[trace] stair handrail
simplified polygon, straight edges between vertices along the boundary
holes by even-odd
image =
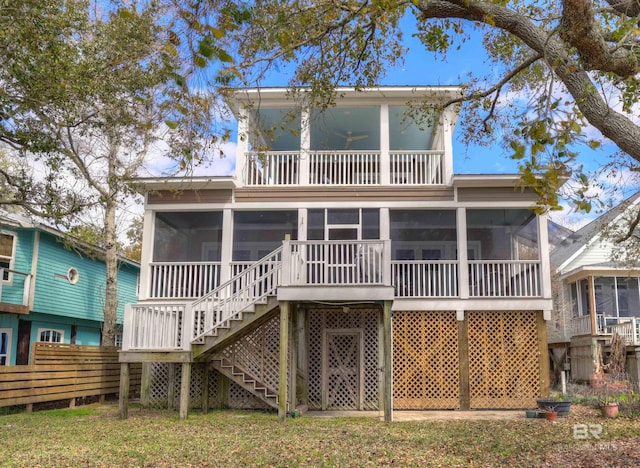
[[[249,307],[269,296],[274,294],[280,282],[280,272],[282,268],[282,255],[283,247],[281,246],[265,256],[191,304],[193,319],[191,342],[199,342],[206,335],[237,316]],[[205,308],[201,307],[204,302]]]

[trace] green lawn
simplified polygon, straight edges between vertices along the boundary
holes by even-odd
[[[187,420],[179,420],[175,412],[129,408],[129,420],[119,420],[115,405],[97,405],[74,409],[47,411],[0,416],[0,466],[221,466],[289,466],[520,466],[583,466],[587,465],[640,466],[640,419],[603,420],[592,408],[575,406],[569,416],[553,423],[538,419],[524,419],[499,421],[436,421],[384,423],[371,418],[322,419],[307,417],[290,419],[284,424],[278,424],[276,415],[257,412],[213,411],[206,415],[193,412]],[[574,424],[602,424],[600,439],[574,439]]]

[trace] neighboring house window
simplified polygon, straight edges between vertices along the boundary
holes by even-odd
[[[121,348],[122,346],[122,334],[120,333],[115,335],[115,346]]]
[[[5,233],[0,233],[0,268],[4,268],[3,281],[8,282],[12,282],[12,275],[8,270],[14,269],[13,268],[15,253],[15,237],[13,234]]]
[[[45,329],[38,329],[38,342],[59,343],[63,343],[63,330]]]
[[[11,343],[11,329],[0,329],[0,365],[9,365],[10,361]]]
[[[640,316],[640,291],[638,285],[638,278],[632,277],[595,277],[594,281],[596,312],[600,315],[610,318],[610,323],[616,323],[618,318]]]

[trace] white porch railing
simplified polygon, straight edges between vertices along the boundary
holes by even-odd
[[[569,322],[569,337],[573,336],[586,335],[592,335],[592,323],[590,314],[585,316],[573,317]]]
[[[380,151],[319,151],[310,153],[309,160],[309,185],[379,185],[381,181],[380,172]]]
[[[469,261],[469,272],[470,296],[475,297],[539,297],[541,293],[540,261],[520,261],[516,260],[506,261],[493,261],[481,260],[479,261]]]
[[[193,318],[191,341],[196,342],[201,342],[204,336],[234,318],[239,317],[242,312],[252,305],[260,301],[269,295],[273,295],[280,283],[280,273],[282,266],[282,246],[243,271],[193,303],[191,307]]]
[[[390,151],[391,172],[391,184],[404,185],[414,184],[419,185],[431,185],[444,183],[444,152],[435,150],[433,151]]]
[[[440,150],[406,151],[389,151],[388,165],[383,167],[381,152],[377,150],[366,151],[358,150],[311,151],[303,158],[299,151],[278,151],[250,152],[246,154],[246,163],[244,171],[244,184],[248,186],[327,185],[380,185],[382,181],[382,171],[390,174],[390,185],[440,185],[444,183],[444,152]]]
[[[299,170],[300,156],[299,152],[277,152],[271,151],[258,153],[253,152],[246,155],[245,181],[246,185],[259,186],[267,185],[271,186],[278,185],[294,185],[299,184]]]
[[[385,241],[375,240],[345,241],[285,241],[285,254],[289,260],[284,267],[283,284],[290,285],[374,285],[391,284],[385,273],[385,267],[390,263],[384,259],[390,249],[385,249]]]
[[[421,260],[417,261],[392,261],[392,276],[396,297],[459,297],[458,276],[458,261],[452,260],[448,261]]]
[[[221,262],[152,262],[150,266],[150,272],[151,284],[149,297],[153,299],[198,298],[213,290],[219,283]]]
[[[18,276],[22,278],[22,293],[21,302],[19,305],[27,306],[29,303],[30,285],[32,276],[33,275],[6,268],[0,267],[0,302],[14,303],[8,294],[3,294],[3,287],[8,288],[7,292],[11,289],[18,287],[20,282],[15,276]],[[9,285],[4,285],[5,272],[7,273],[9,278],[14,284]]]
[[[631,345],[636,346],[640,345],[640,321],[634,317],[626,319],[620,319],[619,323],[611,326],[611,332],[619,334],[623,339],[627,345]]]
[[[165,303],[161,304],[126,304],[123,328],[123,350],[179,350],[186,346],[188,349],[188,340],[184,340],[184,326],[188,319],[188,304],[180,303]]]

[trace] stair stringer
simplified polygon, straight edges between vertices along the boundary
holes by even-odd
[[[225,327],[219,327],[215,330],[215,334],[206,335],[203,344],[192,344],[192,350],[194,361],[200,361],[205,360],[214,353],[222,349],[230,344],[245,333],[250,332],[262,323],[262,321],[279,307],[279,302],[275,296],[269,296],[264,304],[259,302],[253,305],[253,310],[249,310],[243,311],[241,317],[230,319],[227,323]]]
[[[215,355],[211,359],[211,364],[213,368],[233,381],[265,403],[274,409],[278,409],[278,391],[267,386],[264,382],[260,382],[258,378],[252,375],[240,366],[223,356]]]

